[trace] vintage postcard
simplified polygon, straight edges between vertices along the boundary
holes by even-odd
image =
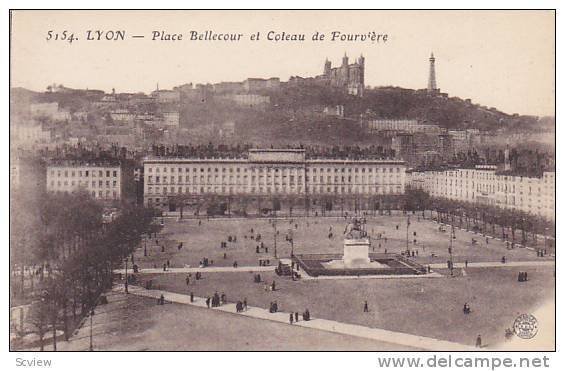
[[[555,10],[367,10],[363,11],[155,10],[11,10],[10,15],[10,351],[438,351],[555,351],[556,238],[555,109]]]

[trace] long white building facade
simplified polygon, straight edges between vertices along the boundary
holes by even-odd
[[[496,174],[496,166],[478,166],[474,169],[456,169],[444,171],[412,172],[410,178],[410,186],[417,189],[422,189],[432,196],[467,202],[474,202],[496,206],[507,209],[519,210],[551,220],[555,220],[555,172],[544,172],[542,178],[535,178],[500,174]]]
[[[120,164],[93,163],[73,161],[57,161],[47,165],[47,180],[46,189],[50,192],[61,192],[72,193],[81,190],[88,192],[93,198],[101,200],[120,200],[122,196],[122,170]]]
[[[286,196],[311,197],[329,195],[345,196],[366,195],[400,195],[404,193],[406,180],[405,165],[403,161],[393,160],[347,160],[325,159],[306,159],[305,151],[301,149],[251,149],[247,158],[235,159],[201,159],[145,158],[144,163],[144,203],[148,206],[166,206],[167,200],[173,196],[183,195],[258,196]]]

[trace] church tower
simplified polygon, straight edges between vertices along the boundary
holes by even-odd
[[[343,58],[342,59],[342,66],[348,66],[348,57],[346,53],[345,53]]]
[[[329,79],[331,72],[331,62],[326,58],[325,64],[324,67],[324,76],[328,77]]]
[[[346,53],[345,53],[343,58],[342,59],[342,65],[340,69],[340,73],[341,77],[340,80],[341,80],[338,85],[347,87],[349,83],[349,66],[348,57]]]
[[[361,54],[358,60],[358,63],[360,67],[359,75],[360,74],[359,78],[359,82],[363,87],[364,85],[364,81],[365,63],[365,59],[363,55]]]
[[[429,59],[430,66],[429,64],[429,71],[428,86],[427,90],[430,92],[436,92],[438,91],[436,82],[435,65],[435,58],[432,51],[430,58]]]

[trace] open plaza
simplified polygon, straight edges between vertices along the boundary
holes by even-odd
[[[177,215],[157,218],[155,223],[162,223],[162,230],[144,241],[128,261],[129,296],[163,297],[174,305],[156,306],[156,300],[136,299],[136,309],[159,312],[163,315],[153,315],[149,327],[158,332],[175,322],[171,341],[179,343],[170,349],[197,349],[181,336],[173,335],[185,326],[222,327],[207,341],[200,339],[199,346],[206,343],[207,349],[226,350],[233,348],[216,337],[230,338],[234,321],[240,321],[260,338],[270,338],[252,349],[302,349],[298,337],[319,335],[320,329],[335,335],[312,342],[321,348],[334,349],[334,341],[350,341],[344,326],[360,326],[361,331],[356,334],[362,349],[434,349],[433,341],[445,341],[455,349],[459,346],[475,347],[477,335],[481,335],[483,348],[498,349],[510,340],[506,333],[520,314],[534,313],[543,306],[554,308],[555,267],[553,253],[540,257],[535,248],[516,245],[513,249],[497,238],[447,226],[417,216],[397,214],[367,217],[364,226],[371,243],[370,254],[395,254],[425,267],[425,274],[312,277],[293,264],[297,279],[275,273],[280,261],[287,262],[292,254],[342,254],[345,230],[350,220],[342,217],[320,218],[223,218],[179,219]],[[241,320],[229,313],[213,313],[217,308],[207,310],[204,299],[221,293],[223,305],[244,301],[248,307],[264,310],[266,314],[254,315],[249,313]],[[305,311],[309,312],[314,322],[318,319],[328,322],[313,329],[298,326]],[[283,313],[299,313],[299,322],[291,326],[287,317],[274,317]],[[546,317],[540,321],[540,331],[553,331]],[[527,281],[518,281],[519,272],[527,272]],[[263,332],[274,324],[286,329]],[[277,313],[267,313],[275,301],[278,307]],[[117,336],[127,336],[132,329],[124,329]],[[385,331],[376,337],[370,334],[372,330]],[[448,269],[447,260],[454,261],[454,269]],[[462,310],[466,303],[471,310],[468,314]],[[129,311],[132,320],[139,314]],[[230,326],[217,326],[227,320]],[[406,335],[407,341],[394,341]],[[147,349],[155,349],[152,344],[146,343]]]

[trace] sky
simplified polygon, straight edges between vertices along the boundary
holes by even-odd
[[[113,87],[118,92],[150,92],[156,88],[167,89],[186,83],[211,83],[223,81],[241,81],[249,77],[280,77],[282,82],[295,75],[306,77],[321,74],[327,57],[336,67],[346,52],[352,63],[361,53],[365,58],[365,84],[372,86],[396,86],[415,89],[425,88],[427,84],[430,52],[435,54],[437,85],[443,92],[510,113],[553,116],[555,103],[555,33],[554,12],[548,11],[382,11],[16,11],[12,12],[11,57],[11,86],[43,91],[53,82],[74,88],[102,89],[109,92]],[[241,41],[189,41],[190,31],[224,33],[242,33]],[[353,34],[387,34],[387,41],[330,41],[332,31]],[[87,30],[126,31],[125,41],[86,40]],[[305,34],[305,42],[265,40],[269,31],[291,34]],[[183,41],[152,41],[153,31],[171,34],[183,34]],[[55,40],[55,34],[61,35],[65,30],[79,39],[72,42]],[[327,35],[324,41],[312,41],[311,37],[316,31]],[[260,40],[251,41],[249,36],[260,31]],[[50,30],[54,37],[47,41]],[[145,38],[131,38],[142,34]]]

